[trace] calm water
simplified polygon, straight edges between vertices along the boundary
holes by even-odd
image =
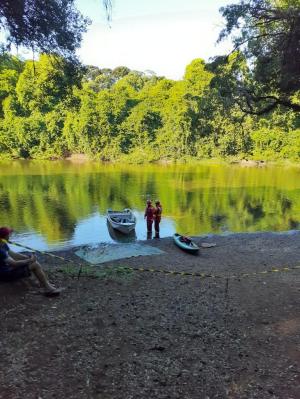
[[[131,207],[137,216],[137,225],[135,235],[126,238],[127,240],[146,239],[146,230],[143,215],[146,198],[160,199],[163,206],[163,219],[161,225],[161,237],[169,236],[176,232],[192,235],[212,233],[270,231],[282,231],[298,229],[300,218],[300,167],[279,167],[251,168],[211,163],[189,166],[133,166],[105,165],[94,163],[75,164],[67,161],[52,162],[14,161],[0,163],[0,225],[12,225],[16,231],[14,240],[39,249],[56,249],[69,246],[119,241],[121,237],[108,229],[105,216],[106,208],[121,209]]]

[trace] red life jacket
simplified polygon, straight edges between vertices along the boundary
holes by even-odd
[[[153,220],[154,215],[155,211],[154,207],[151,205],[150,205],[146,207],[145,211],[145,215],[148,221],[149,220]]]

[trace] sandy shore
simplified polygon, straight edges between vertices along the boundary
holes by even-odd
[[[198,256],[186,254],[175,246],[170,238],[145,242],[163,250],[165,254],[124,259],[104,264],[93,273],[82,272],[79,281],[62,262],[44,256],[40,258],[56,284],[67,287],[59,299],[51,299],[41,296],[37,287],[27,283],[1,284],[0,398],[5,399],[91,398],[104,399],[193,399],[232,398],[236,399],[265,398],[296,399],[300,397],[300,320],[299,311],[300,269],[292,269],[300,264],[300,232],[292,234],[275,234],[269,233],[203,237],[194,238],[196,242],[215,242],[217,247],[202,248]],[[216,275],[220,278],[206,278],[147,272],[125,272],[124,266],[170,271],[184,271]],[[81,262],[74,254],[74,250],[60,252],[66,258]],[[263,274],[260,272],[284,268],[291,269]],[[251,276],[238,278],[226,278],[246,274]]]

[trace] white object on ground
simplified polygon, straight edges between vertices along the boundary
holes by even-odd
[[[206,248],[215,247],[216,245],[216,243],[208,243],[204,242],[200,244],[201,247]]]
[[[165,253],[165,252],[157,248],[143,244],[143,245],[136,243],[131,244],[127,243],[125,244],[101,245],[99,247],[90,249],[82,248],[75,252],[76,255],[88,262],[95,265],[119,259],[134,257],[138,256],[159,255]]]

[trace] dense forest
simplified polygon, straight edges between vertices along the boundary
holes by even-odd
[[[161,160],[168,161],[213,158],[249,158],[269,160],[283,159],[300,160],[300,25],[299,0],[266,1],[256,0],[228,6],[221,10],[227,23],[219,39],[231,35],[234,30],[240,31],[233,41],[235,47],[231,54],[206,62],[200,58],[194,60],[187,66],[182,80],[176,81],[157,76],[153,74],[130,70],[123,65],[114,69],[103,69],[93,66],[83,66],[75,60],[57,53],[51,54],[44,45],[45,52],[40,55],[38,60],[22,60],[4,51],[0,57],[0,149],[2,158],[30,158],[53,159],[68,157],[73,154],[84,154],[93,159],[108,161],[149,162]]]

